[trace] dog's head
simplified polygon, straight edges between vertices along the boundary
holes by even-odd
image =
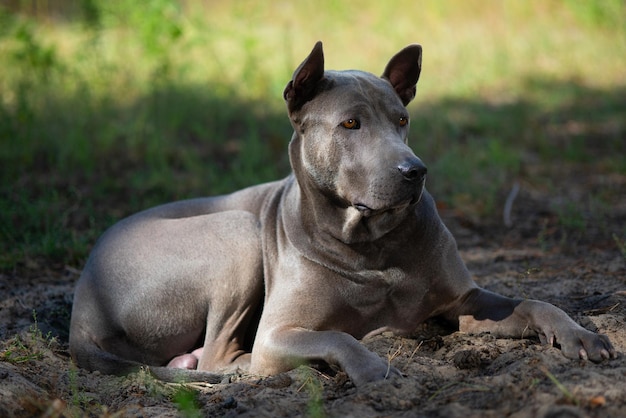
[[[322,44],[318,42],[310,54],[295,72],[284,93],[294,133],[290,147],[290,156],[295,175],[306,197],[314,203],[321,200],[342,211],[341,230],[335,234],[346,243],[377,239],[398,225],[422,196],[427,168],[408,146],[409,116],[405,106],[414,98],[421,67],[421,47],[417,45],[408,46],[395,55],[388,63],[381,77],[361,71],[325,71]]]

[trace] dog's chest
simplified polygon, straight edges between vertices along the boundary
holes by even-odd
[[[344,289],[345,302],[356,308],[365,319],[376,322],[382,322],[386,325],[402,327],[408,324],[415,325],[415,321],[419,320],[421,308],[425,308],[424,303],[428,288],[400,268],[390,268],[386,270],[368,270],[357,273],[352,279],[350,284],[346,284]]]

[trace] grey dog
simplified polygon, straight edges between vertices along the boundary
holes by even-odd
[[[385,331],[408,333],[427,318],[440,317],[457,324],[462,332],[487,332],[504,337],[538,336],[543,343],[560,345],[564,356],[599,361],[617,356],[608,338],[584,329],[555,306],[539,301],[508,298],[482,289],[474,283],[458,253],[456,242],[439,217],[432,197],[425,189],[426,167],[407,145],[409,118],[406,105],[413,99],[421,69],[422,47],[412,44],[394,55],[380,77],[361,71],[325,71],[322,45],[318,42],[287,84],[284,95],[294,132],[288,150],[293,173],[283,180],[251,187],[228,195],[175,202],[140,212],[113,225],[98,241],[77,284],[71,322],[70,349],[73,360],[83,368],[121,375],[146,364],[156,371],[184,369],[199,376],[243,370],[258,375],[273,375],[313,360],[340,366],[356,385],[401,374],[357,340]]]

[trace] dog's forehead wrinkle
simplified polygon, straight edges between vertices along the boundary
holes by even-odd
[[[353,99],[353,97],[346,97],[344,100],[351,105],[348,107],[339,114],[339,119],[344,120],[346,118],[368,116],[372,113],[370,107],[364,105]]]
[[[385,91],[386,92],[395,94],[393,89],[389,82],[373,74],[366,72],[355,70],[346,70],[344,71],[330,71],[329,78],[335,82],[333,86],[337,87],[344,86],[349,88],[353,92],[358,92],[369,98],[370,96],[370,91],[375,90],[381,92]]]

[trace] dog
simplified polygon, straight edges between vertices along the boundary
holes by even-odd
[[[582,328],[557,307],[540,301],[508,298],[482,289],[474,283],[457,250],[456,242],[438,215],[433,198],[425,189],[427,168],[407,144],[409,117],[406,106],[414,98],[421,69],[422,47],[410,44],[390,59],[381,77],[361,71],[325,71],[322,45],[319,41],[288,82],[283,94],[294,131],[288,150],[293,173],[283,180],[251,187],[228,195],[175,202],[140,212],[113,225],[97,242],[76,285],[70,329],[70,350],[73,361],[80,367],[110,374],[125,374],[147,364],[155,374],[171,378],[168,370],[189,371],[176,376],[207,377],[240,370],[259,375],[273,375],[312,361],[322,361],[342,368],[356,386],[402,374],[364,346],[358,340],[385,331],[407,334],[428,318],[439,317],[457,324],[462,333],[489,332],[500,337],[538,336],[543,343],[559,345],[566,358],[600,361],[617,356],[608,338]]]

